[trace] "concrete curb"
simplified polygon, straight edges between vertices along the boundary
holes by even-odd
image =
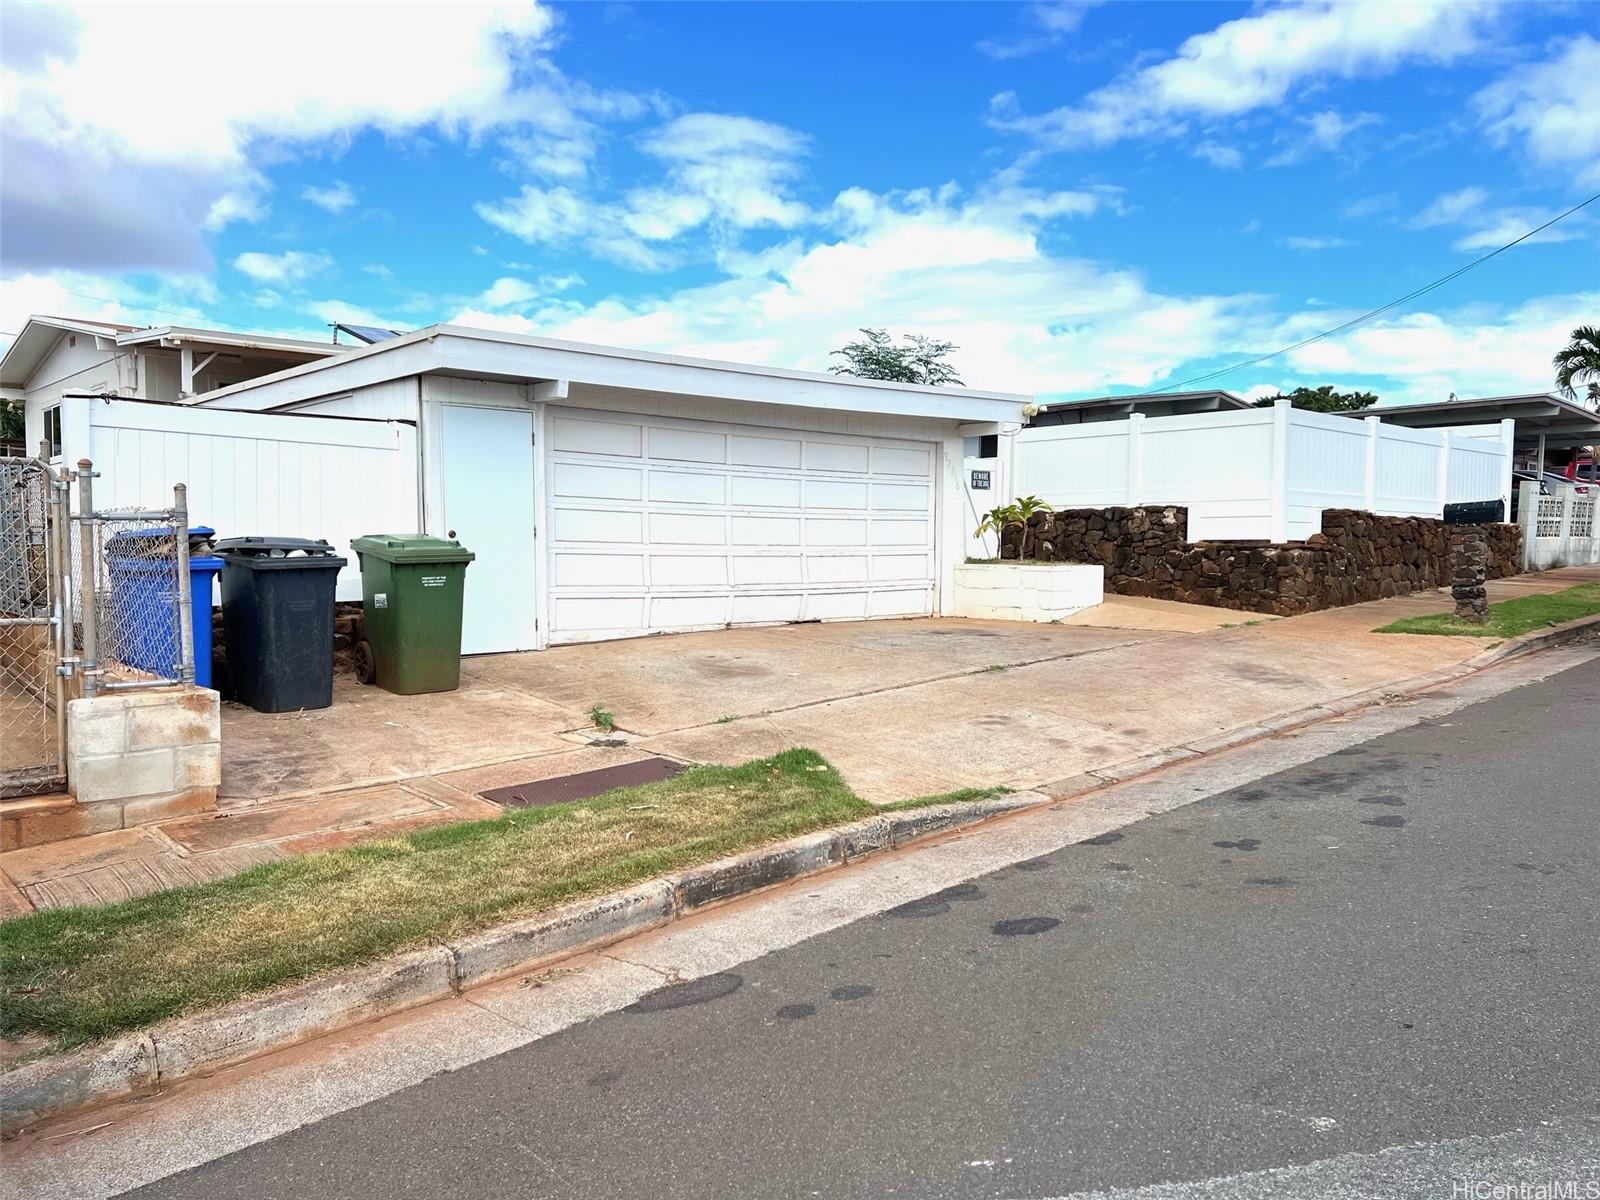
[[[1465,665],[1472,670],[1478,670],[1520,655],[1575,640],[1591,629],[1600,629],[1600,614],[1593,614],[1541,630],[1531,632],[1506,641],[1469,659]]]
[[[45,1119],[150,1091],[163,1084],[203,1074],[326,1034],[402,1012],[493,980],[599,948],[668,923],[700,909],[994,817],[1053,802],[1041,792],[1019,792],[982,800],[894,811],[699,866],[619,892],[567,904],[536,917],[468,935],[447,944],[398,955],[157,1025],[147,1031],[27,1063],[0,1075],[0,1131],[8,1135]]]

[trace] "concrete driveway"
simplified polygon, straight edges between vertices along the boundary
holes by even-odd
[[[1108,597],[1103,605],[1058,625],[939,619],[780,626],[592,644],[466,660],[459,692],[404,698],[340,677],[331,709],[273,717],[230,706],[224,712],[224,801],[234,805],[431,776],[469,798],[486,788],[584,770],[652,752],[698,762],[740,762],[795,745],[813,748],[835,763],[862,797],[882,802],[970,787],[1034,787],[1206,739],[1456,666],[1486,647],[1484,639],[1377,635],[1371,630],[1398,617],[1446,610],[1448,594],[1428,592],[1282,620],[1142,598]],[[1493,599],[1571,586],[1595,572],[1575,569],[1492,582]],[[610,711],[631,744],[625,748],[595,748],[588,713],[595,705]]]

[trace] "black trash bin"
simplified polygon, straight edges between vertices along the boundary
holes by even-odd
[[[330,707],[332,700],[334,604],[336,576],[347,560],[335,555],[327,541],[292,538],[248,537],[219,541],[214,549],[223,562],[221,589],[226,662],[233,698],[263,713]]]

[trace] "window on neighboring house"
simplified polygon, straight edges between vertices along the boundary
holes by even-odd
[[[61,410],[59,405],[44,409],[43,419],[44,440],[49,444],[49,458],[59,458],[62,454],[61,419]]]

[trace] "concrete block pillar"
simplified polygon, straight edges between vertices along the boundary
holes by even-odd
[[[67,710],[68,786],[81,808],[93,811],[95,828],[127,827],[215,808],[221,770],[219,693],[198,686],[103,693],[70,701]]]

